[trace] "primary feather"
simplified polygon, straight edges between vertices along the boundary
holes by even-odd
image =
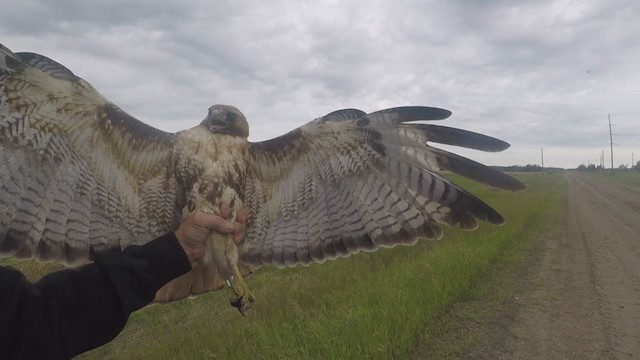
[[[246,119],[235,107],[213,106],[201,125],[172,135],[137,121],[99,94],[93,87],[60,64],[39,54],[15,53],[0,45],[0,255],[77,263],[89,260],[90,251],[144,243],[175,228],[184,212],[214,203],[231,193],[249,213],[244,240],[237,250],[241,265],[249,269],[270,263],[280,267],[311,263],[399,244],[413,244],[420,237],[437,239],[442,236],[441,224],[476,229],[478,219],[496,224],[504,223],[502,216],[484,202],[439,175],[441,168],[501,189],[516,190],[523,188],[521,183],[507,175],[473,161],[431,146],[433,142],[488,151],[502,151],[510,145],[500,140],[464,130],[414,122],[418,120],[440,120],[451,116],[448,110],[416,106],[392,108],[370,113],[354,109],[337,110],[277,138],[250,144],[246,138]],[[205,291],[221,287],[223,270],[219,264],[200,268],[210,278],[218,277],[214,285],[204,286]],[[170,301],[196,291],[188,288],[186,293],[167,297]]]

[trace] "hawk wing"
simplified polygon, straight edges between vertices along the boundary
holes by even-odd
[[[132,243],[145,243],[176,225],[175,202],[177,190],[169,161],[175,136],[146,125],[130,116],[102,96],[89,84],[55,61],[34,53],[13,53],[0,44],[0,256],[34,257],[44,260],[58,260],[68,263],[87,261],[90,248],[124,247]]]
[[[436,240],[442,236],[441,223],[475,230],[478,219],[501,225],[504,221],[502,216],[485,203],[438,174],[439,169],[446,169],[490,186],[514,191],[525,187],[520,182],[498,171],[473,161],[427,145],[429,141],[489,151],[502,151],[510,145],[501,140],[459,129],[411,122],[417,120],[438,120],[447,118],[452,113],[442,109],[423,107],[402,107],[383,110],[369,114],[354,109],[340,110],[313,121],[285,135],[268,141],[251,144],[245,191],[245,205],[249,212],[249,220],[240,253],[241,260],[255,266],[272,263],[279,267],[322,262],[362,251],[370,251],[399,244],[414,244],[420,236]]]

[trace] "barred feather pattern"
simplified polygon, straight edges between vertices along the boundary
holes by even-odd
[[[146,242],[174,227],[177,221],[175,203],[178,191],[175,179],[170,176],[171,137],[154,129],[148,137],[139,135],[145,128],[105,99],[87,83],[56,62],[36,54],[14,54],[0,45],[0,253],[21,258],[34,257],[43,260],[58,260],[70,264],[88,261],[90,249],[120,248],[133,244]]]
[[[502,151],[510,145],[500,140],[464,130],[415,122],[445,119],[452,114],[447,110],[417,106],[392,108],[370,113],[355,109],[338,110],[279,137],[263,142],[249,143],[246,138],[248,127],[245,116],[232,106],[213,106],[201,125],[172,135],[139,122],[100,95],[92,86],[55,61],[34,53],[13,53],[0,44],[0,256],[33,257],[75,263],[86,261],[91,248],[97,249],[142,244],[176,227],[190,194],[199,193],[205,203],[200,206],[214,210],[224,192],[236,194],[249,213],[244,239],[238,249],[242,269],[271,264],[280,267],[316,263],[378,248],[414,244],[418,238],[440,239],[443,224],[475,230],[479,220],[502,225],[504,218],[484,202],[441,176],[438,171],[445,169],[493,187],[514,191],[524,188],[521,183],[507,175],[473,161],[434,147],[433,142],[487,151]],[[224,283],[216,272],[199,275],[213,281],[202,289],[213,289]],[[212,133],[228,122],[238,124],[240,132]],[[187,286],[185,292],[169,294],[169,300],[187,296],[193,289]],[[207,189],[202,195],[196,189]]]
[[[379,248],[414,244],[418,238],[438,239],[442,237],[441,223],[471,230],[478,226],[477,219],[500,225],[504,222],[503,217],[485,203],[437,174],[443,168],[498,188],[518,191],[523,185],[509,176],[488,167],[429,146],[426,142],[439,142],[490,151],[502,151],[508,144],[491,137],[458,129],[411,123],[416,120],[439,120],[451,115],[447,110],[421,107],[403,107],[384,110],[368,114],[353,108],[331,113],[281,137],[252,145],[250,152],[251,164],[247,180],[245,204],[250,212],[250,220],[240,258],[254,266],[273,264],[280,267],[323,262],[363,251],[373,251]]]

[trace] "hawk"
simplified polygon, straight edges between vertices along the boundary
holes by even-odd
[[[452,113],[444,109],[418,106],[398,107],[367,113],[354,109],[338,110],[318,118],[279,137],[261,142],[248,142],[249,127],[245,116],[234,106],[216,105],[209,108],[205,119],[193,128],[169,134],[138,121],[102,96],[92,86],[59,63],[36,53],[14,53],[0,44],[0,255],[76,264],[91,261],[91,252],[142,244],[176,228],[182,218],[196,210],[215,213],[221,201],[231,201],[234,213],[243,207],[249,212],[243,241],[237,246],[228,235],[212,234],[205,259],[194,265],[193,271],[169,283],[156,294],[156,301],[167,302],[231,285],[237,306],[244,315],[255,300],[243,278],[262,265],[290,266],[311,264],[385,247],[414,244],[419,238],[439,239],[442,235],[441,223],[475,230],[479,220],[502,225],[503,217],[490,206],[440,175],[442,168],[493,187],[514,191],[524,188],[518,180],[491,168],[427,144],[438,143],[495,152],[508,148],[508,143],[488,136],[455,128],[415,122],[446,119]]]

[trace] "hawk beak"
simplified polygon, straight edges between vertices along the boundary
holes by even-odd
[[[208,127],[209,131],[214,132],[216,132],[227,127],[229,124],[226,120],[226,119],[215,118],[210,120],[209,123]],[[204,121],[209,120],[208,118]]]

